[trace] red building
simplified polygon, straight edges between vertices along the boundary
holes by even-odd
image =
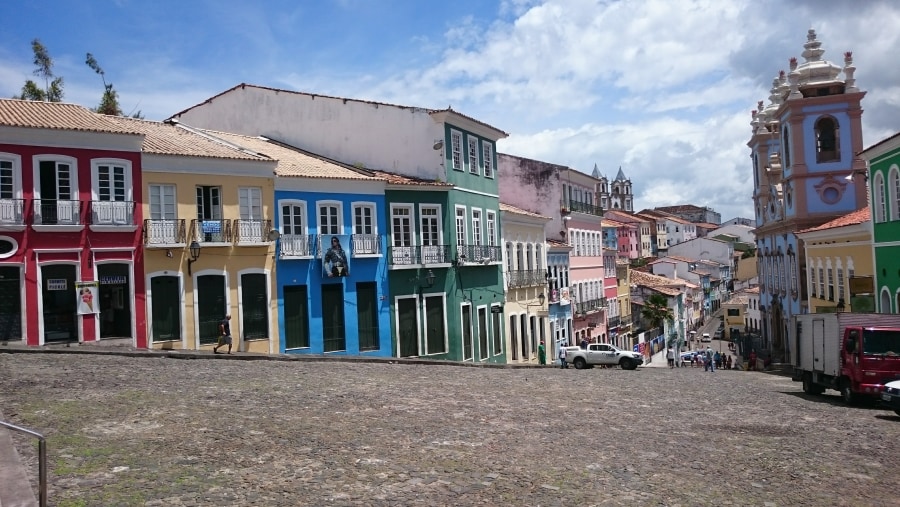
[[[99,115],[77,105],[0,99],[0,341],[23,340],[34,346],[57,342],[88,342],[108,338],[130,339],[134,346],[146,348],[146,314],[141,238],[141,149],[143,136],[108,116]]]

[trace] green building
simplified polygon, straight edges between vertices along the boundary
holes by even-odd
[[[858,299],[860,303],[865,303],[865,299],[874,298],[876,311],[880,313],[900,313],[900,272],[897,260],[900,256],[900,132],[864,150],[860,155],[868,163],[868,177],[870,196],[871,217],[873,232],[874,282],[869,284],[867,280],[851,281],[851,303],[854,308],[858,305],[852,301]],[[853,177],[860,178],[865,175],[854,174]]]

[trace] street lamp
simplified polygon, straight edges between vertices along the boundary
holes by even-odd
[[[188,260],[188,272],[189,276],[192,276],[192,272],[191,267],[193,263],[199,258],[201,249],[201,244],[195,240],[190,243],[189,249],[190,253],[190,257]]]
[[[538,295],[538,299],[541,306],[543,306],[545,302],[545,298],[546,300],[544,293],[541,293]]]

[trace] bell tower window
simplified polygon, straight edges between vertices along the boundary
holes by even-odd
[[[840,160],[839,135],[839,128],[837,122],[831,116],[825,116],[816,121],[815,128],[817,162],[825,162]]]

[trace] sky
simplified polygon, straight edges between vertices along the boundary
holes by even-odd
[[[124,113],[140,112],[148,120],[162,120],[240,83],[424,108],[451,108],[509,133],[497,146],[499,152],[564,165],[591,174],[595,164],[601,173],[613,179],[620,168],[633,183],[636,209],[683,204],[705,205],[720,213],[723,221],[738,216],[752,218],[752,177],[749,148],[751,112],[759,100],[767,101],[772,81],[794,56],[800,58],[809,28],[815,29],[825,50],[824,59],[843,65],[843,52],[852,50],[858,87],[864,91],[863,145],[868,147],[900,130],[900,66],[896,65],[900,34],[900,1],[880,0],[456,0],[447,3],[430,0],[43,0],[41,2],[0,2],[0,97],[19,95],[26,79],[35,79],[31,41],[37,37],[52,56],[54,73],[64,78],[64,101],[91,107],[99,105],[104,81],[85,64],[85,55],[91,52],[116,90]]]

